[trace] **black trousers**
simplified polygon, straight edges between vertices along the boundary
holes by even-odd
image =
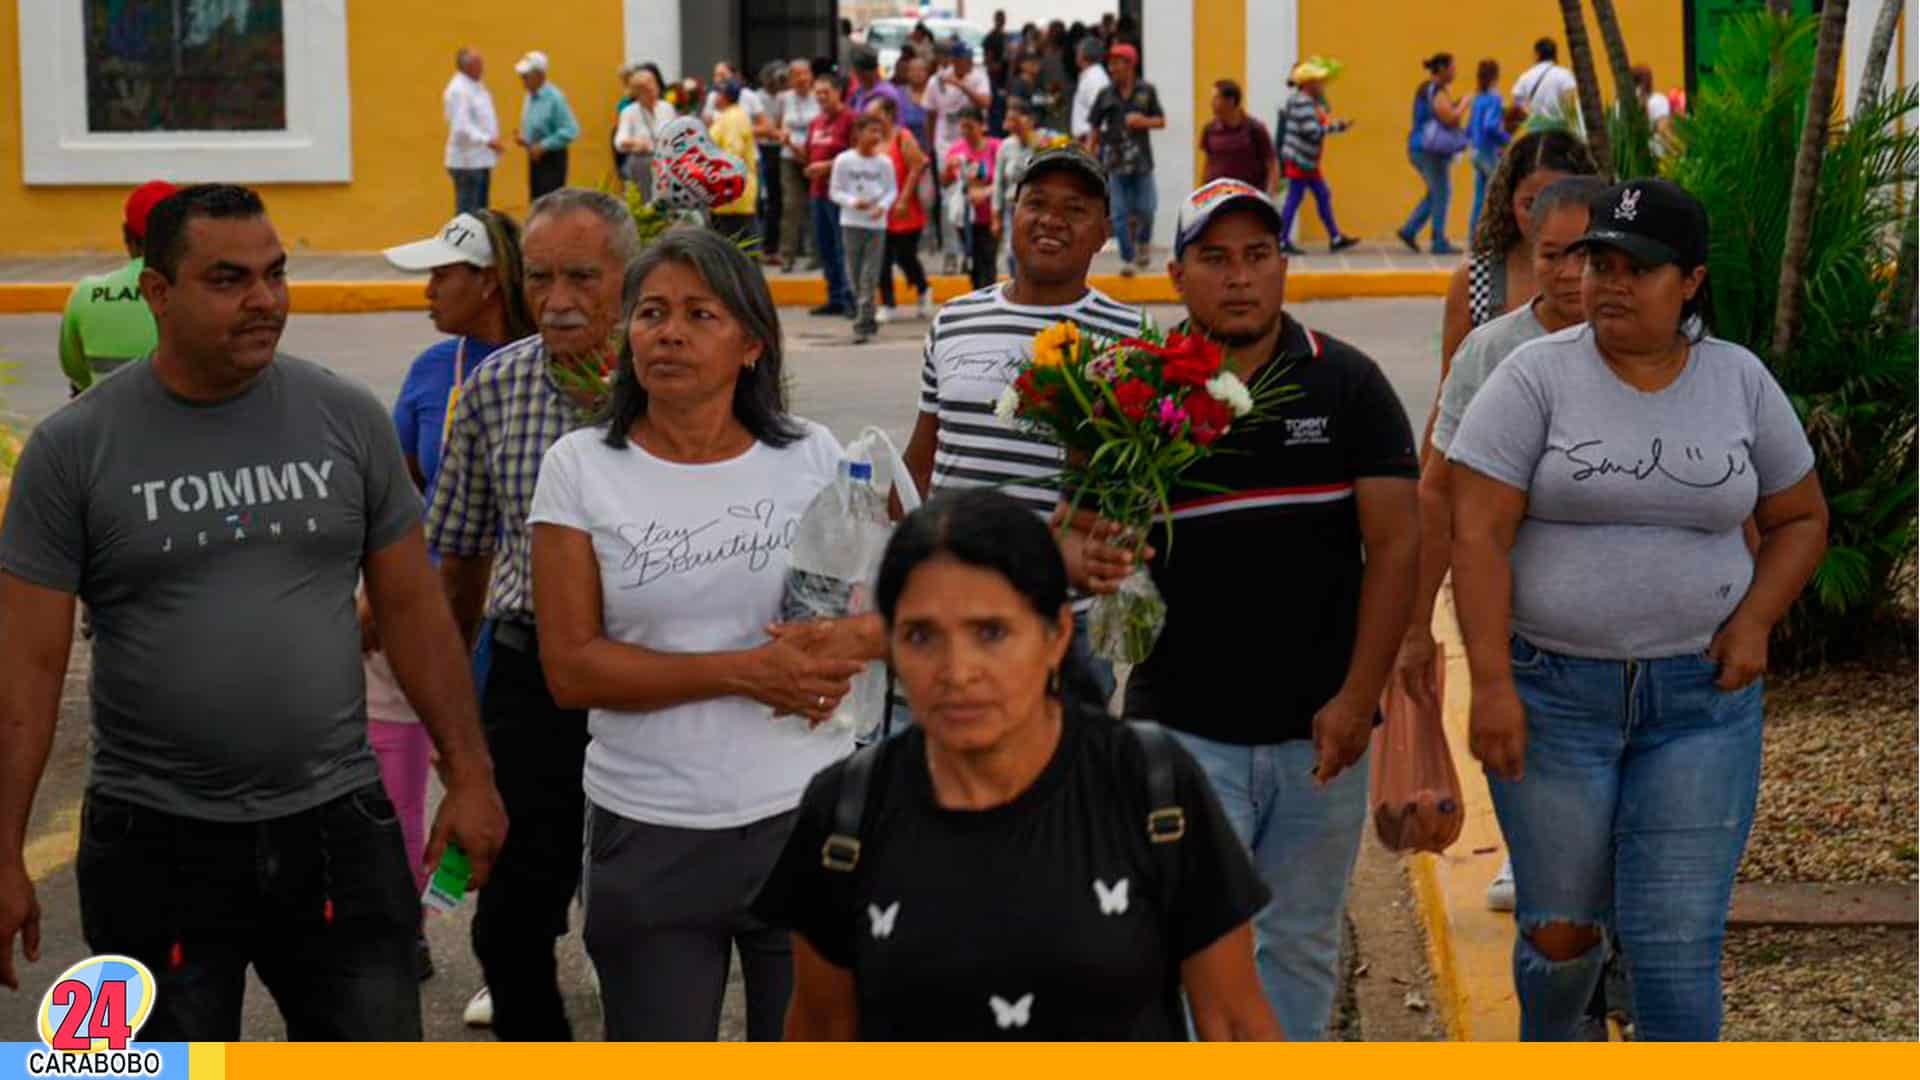
[[[970,237],[968,247],[971,283],[976,290],[992,284],[997,278],[995,262],[997,242],[990,225],[977,223],[970,226]]]
[[[780,146],[761,144],[759,148],[759,218],[763,255],[777,255],[783,224],[783,196]]]
[[[285,1017],[288,1038],[298,1041],[418,1041],[423,1035],[415,949],[421,910],[395,809],[377,779],[307,811],[259,822],[210,822],[170,814],[93,791],[86,795],[76,868],[82,931],[92,953],[130,955],[151,969],[157,982],[153,1011],[141,1032],[144,1041],[238,1041],[248,966],[254,967]]]
[[[568,150],[563,149],[544,153],[540,160],[529,164],[529,180],[530,198],[536,199],[554,190],[566,186],[568,169]]]
[[[888,233],[886,244],[886,260],[883,266],[880,282],[881,303],[889,308],[895,306],[894,268],[899,268],[915,291],[917,296],[926,293],[930,287],[918,250],[923,230],[916,230],[910,233]]]
[[[493,1033],[503,1041],[567,1041],[573,1037],[557,982],[555,941],[568,930],[568,910],[581,876],[584,802],[582,777],[587,735],[587,712],[559,708],[552,700],[532,640],[512,647],[496,634],[481,711],[499,788],[509,819],[508,837],[486,886],[480,890],[471,938],[494,1002]]]

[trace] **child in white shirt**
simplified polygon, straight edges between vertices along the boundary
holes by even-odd
[[[893,161],[881,150],[886,126],[878,116],[864,115],[857,121],[854,146],[838,155],[833,163],[828,196],[838,205],[849,279],[856,298],[854,344],[867,343],[877,332],[876,294],[885,259],[887,217],[898,193]]]

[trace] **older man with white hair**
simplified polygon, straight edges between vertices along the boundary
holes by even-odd
[[[540,334],[497,351],[467,382],[455,409],[428,518],[428,540],[441,556],[441,572],[462,631],[471,645],[483,615],[492,621],[492,655],[481,715],[497,765],[497,781],[514,830],[479,898],[472,934],[491,998],[486,1008],[478,998],[468,1015],[488,1018],[502,1040],[566,1041],[573,1037],[557,983],[554,943],[567,929],[568,908],[580,875],[587,713],[556,706],[543,674],[534,627],[528,516],[542,459],[553,442],[591,419],[600,403],[575,389],[568,371],[605,371],[616,351],[624,267],[638,253],[638,232],[624,203],[614,195],[565,187],[536,200],[529,212],[522,242],[527,296]]]
[[[515,70],[527,92],[516,142],[527,150],[529,159],[529,195],[535,200],[566,185],[568,169],[569,146],[580,136],[579,124],[564,94],[549,79],[550,60],[544,52],[530,51],[516,63]]]

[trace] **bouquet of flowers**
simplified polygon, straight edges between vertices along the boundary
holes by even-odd
[[[1060,322],[1036,335],[1032,356],[998,402],[996,412],[1001,420],[1044,433],[1068,451],[1060,481],[1075,513],[1087,506],[1122,527],[1138,558],[1145,552],[1150,527],[1158,521],[1167,527],[1170,558],[1172,495],[1187,470],[1217,451],[1218,440],[1230,431],[1271,420],[1276,407],[1295,395],[1295,388],[1282,384],[1286,366],[1271,364],[1249,385],[1226,368],[1224,348],[1203,336],[1178,332],[1163,335],[1144,324],[1136,336],[1115,341],[1082,333],[1076,323]],[[1142,561],[1117,592],[1096,599],[1089,626],[1094,653],[1117,663],[1138,664],[1150,654],[1165,623],[1165,607]],[[1220,492],[1216,486],[1187,482],[1190,488]]]

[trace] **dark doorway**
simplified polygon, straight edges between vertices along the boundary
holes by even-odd
[[[738,0],[740,50],[746,72],[757,72],[772,61],[803,57],[833,56],[837,53],[839,16],[837,0]]]

